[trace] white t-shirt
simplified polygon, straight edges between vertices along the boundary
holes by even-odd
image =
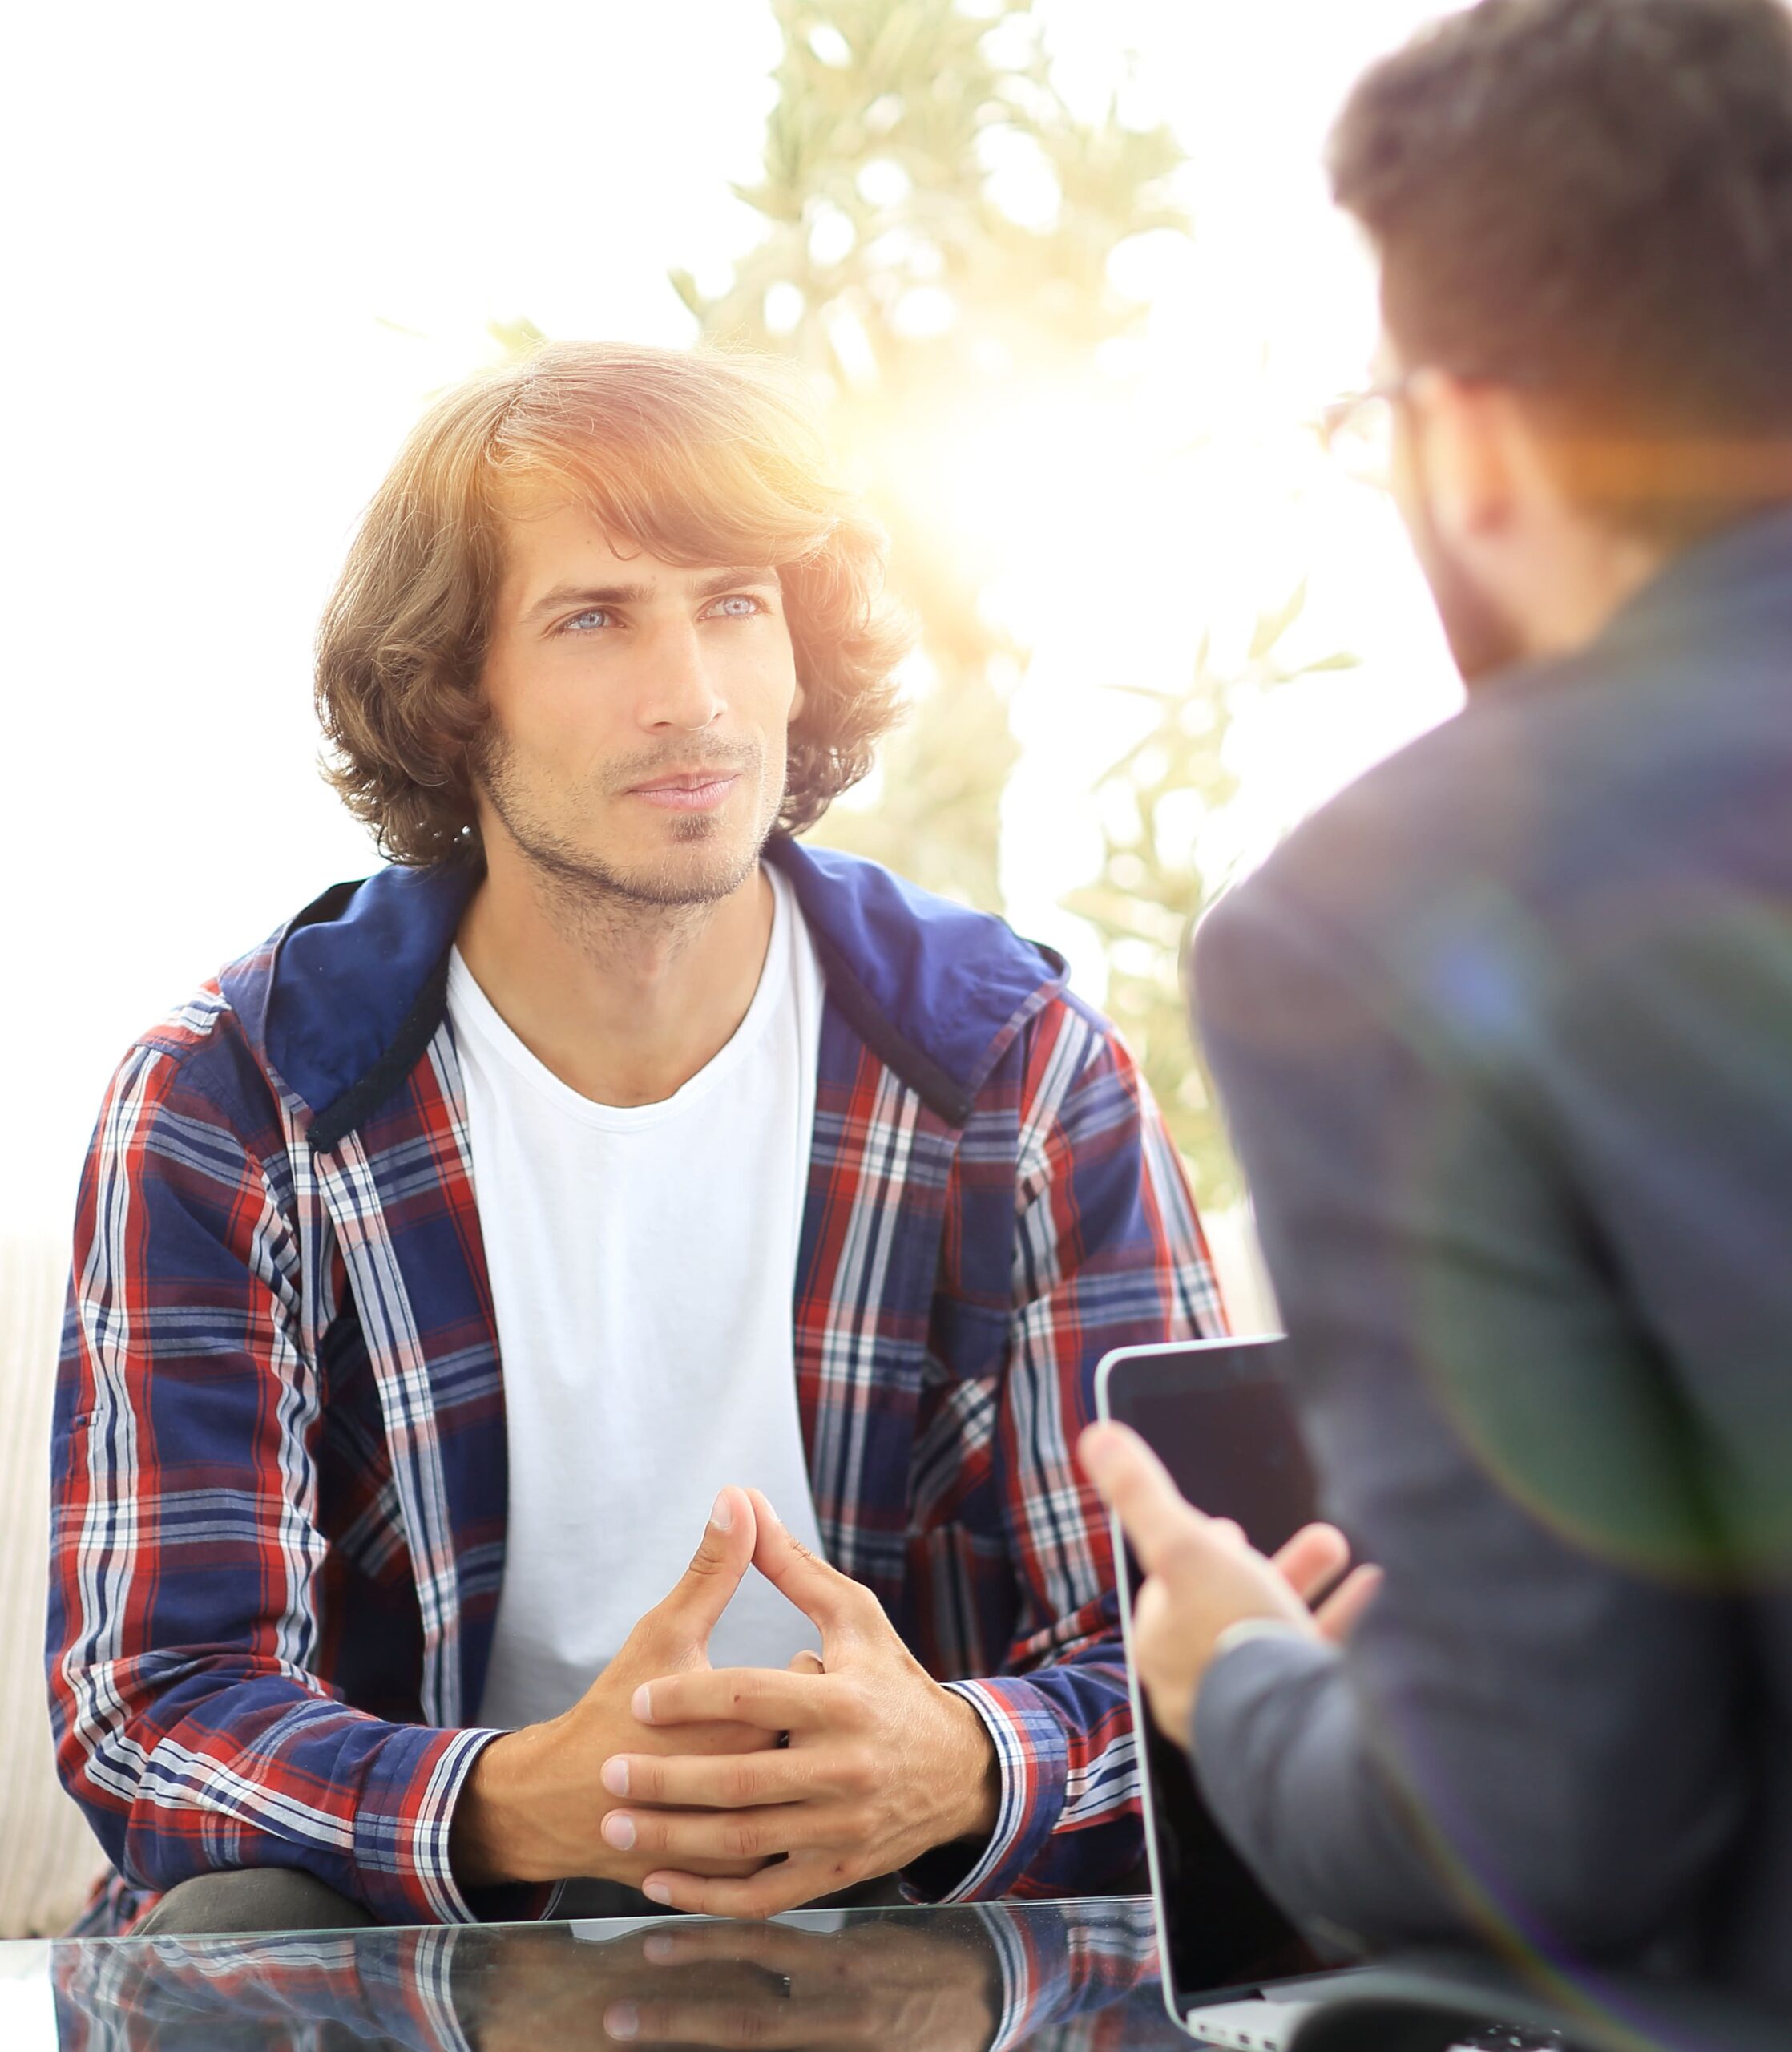
[[[668,1100],[617,1108],[587,1100],[556,1077],[510,1030],[454,950],[446,998],[466,1090],[478,1205],[496,1314],[507,1412],[509,1502],[506,1568],[480,1723],[507,1729],[560,1714],[583,1695],[643,1614],[674,1585],[698,1545],[717,1490],[729,1482],[761,1487],[794,1535],[821,1553],[796,1397],[792,1322],[795,1274],[813,1117],[823,978],[802,918],[787,882],[769,868],[775,908],[767,955],[751,1006],[730,1041]],[[713,1665],[782,1666],[820,1634],[757,1571],[750,1571],[710,1642]]]

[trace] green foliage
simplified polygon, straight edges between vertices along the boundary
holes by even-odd
[[[1107,260],[1119,243],[1148,230],[1187,227],[1164,187],[1181,156],[1167,131],[1077,119],[1051,82],[1030,0],[1012,0],[977,18],[950,0],[773,0],[784,38],[761,178],[738,193],[765,221],[765,234],[720,294],[706,298],[687,273],[672,281],[708,338],[792,355],[832,394],[840,443],[870,461],[869,494],[892,535],[891,584],[920,618],[922,657],[909,720],[886,744],[875,806],[836,805],[816,836],[875,856],[928,887],[999,910],[999,801],[1016,757],[1007,701],[1026,654],[979,607],[986,568],[931,503],[926,466],[904,465],[904,447],[930,446],[1021,379],[1088,372],[1100,345],[1131,329],[1144,310],[1112,286]]]
[[[1112,285],[1108,259],[1130,237],[1190,226],[1169,190],[1182,155],[1168,130],[1077,118],[1053,83],[1031,0],[989,0],[975,14],[963,0],[770,0],[783,38],[761,177],[736,192],[764,222],[760,240],[712,297],[679,270],[671,282],[707,340],[793,357],[829,398],[837,441],[866,469],[866,491],[891,535],[890,584],[918,616],[922,636],[906,722],[887,741],[863,799],[836,803],[814,837],[874,858],[930,889],[999,911],[999,805],[1017,755],[1007,703],[1028,655],[983,607],[994,547],[942,504],[937,452],[1019,388],[1098,376],[1101,345],[1135,329],[1146,310]],[[1290,666],[1281,649],[1306,602],[1304,586],[1261,616],[1241,664],[1223,669],[1203,642],[1188,691],[1136,693],[1156,709],[1150,729],[1098,778],[1104,850],[1097,878],[1066,901],[1101,937],[1110,974],[1106,1005],[1137,1054],[1209,1207],[1230,1203],[1241,1187],[1188,1034],[1180,959],[1193,919],[1225,882],[1225,858],[1212,828],[1238,794],[1224,745],[1233,719],[1265,692],[1296,676],[1349,664],[1346,655]],[[492,339],[515,355],[542,339],[532,322],[491,322]]]
[[[1285,603],[1260,615],[1241,665],[1229,670],[1215,664],[1210,641],[1202,640],[1188,690],[1165,692],[1124,687],[1156,709],[1151,727],[1102,773],[1095,788],[1103,822],[1104,857],[1097,879],[1068,897],[1066,907],[1090,923],[1101,936],[1110,967],[1106,1009],[1125,1036],[1162,1108],[1205,1208],[1225,1207],[1243,1195],[1243,1184],[1189,1032],[1185,986],[1185,951],[1194,920],[1229,881],[1229,863],[1204,846],[1209,828],[1238,795],[1238,778],[1225,757],[1225,741],[1235,718],[1265,695],[1297,677],[1353,666],[1355,658],[1342,653],[1293,664],[1283,660],[1283,641],[1305,609],[1304,580]]]
[[[836,805],[816,836],[874,857],[928,887],[999,910],[999,801],[1016,757],[1007,701],[1027,656],[982,609],[988,553],[942,515],[938,476],[907,452],[932,448],[1017,386],[1099,375],[1097,351],[1135,328],[1145,310],[1113,287],[1108,258],[1130,236],[1190,225],[1168,191],[1181,154],[1167,131],[1077,119],[1052,83],[1030,0],[1014,0],[975,18],[954,0],[773,0],[784,38],[761,178],[738,191],[765,226],[724,292],[707,298],[684,273],[672,281],[709,339],[792,355],[830,396],[840,444],[869,463],[869,492],[892,535],[891,584],[919,616],[925,661],[906,724],[886,743],[868,806]],[[1224,745],[1234,717],[1288,678],[1351,660],[1290,665],[1281,651],[1306,603],[1304,585],[1260,619],[1241,664],[1224,670],[1204,642],[1187,692],[1141,693],[1156,710],[1149,730],[1099,778],[1104,852],[1097,878],[1067,902],[1101,937],[1109,970],[1107,1007],[1138,1056],[1209,1206],[1232,1202],[1241,1186],[1189,1036],[1179,960],[1192,920],[1226,879],[1209,828],[1238,794]]]
[[[507,358],[525,357],[547,339],[544,331],[527,317],[519,317],[507,321],[493,318],[486,322],[486,331],[491,340],[498,345]]]
[[[707,340],[793,357],[829,398],[837,440],[866,467],[867,493],[891,534],[890,584],[918,614],[922,637],[906,723],[887,741],[862,802],[837,802],[814,837],[874,858],[927,887],[999,911],[999,806],[1017,755],[1007,703],[1028,655],[983,605],[994,553],[989,540],[943,515],[934,453],[1019,387],[1098,376],[1101,345],[1133,330],[1146,310],[1113,286],[1108,259],[1130,237],[1190,226],[1169,190],[1182,155],[1168,130],[1078,119],[1052,82],[1031,0],[991,0],[975,14],[960,0],[770,0],[783,37],[761,178],[736,192],[764,221],[762,236],[713,297],[678,270],[671,282]],[[1344,654],[1290,665],[1281,650],[1305,604],[1305,585],[1261,617],[1241,664],[1221,668],[1204,640],[1186,692],[1132,691],[1156,709],[1149,729],[1097,779],[1104,850],[1097,878],[1065,902],[1100,935],[1110,971],[1106,1006],[1134,1049],[1209,1208],[1231,1203],[1242,1188],[1188,1033],[1180,965],[1192,922],[1227,879],[1215,825],[1239,794],[1224,745],[1235,717],[1283,681],[1354,661]],[[525,353],[543,337],[532,321],[491,321],[490,335],[510,355]]]

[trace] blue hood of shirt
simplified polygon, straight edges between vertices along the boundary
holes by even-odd
[[[224,972],[224,991],[264,1060],[313,1113],[312,1145],[329,1148],[385,1101],[419,1058],[443,1017],[448,953],[478,872],[458,863],[386,870],[326,891],[281,930],[272,945]],[[1019,1024],[1064,986],[1065,964],[1054,952],[1019,938],[1003,922],[920,890],[875,863],[775,836],[765,852],[793,887],[826,978],[829,1000],[876,1053],[950,1125],[962,1125],[994,1060]]]

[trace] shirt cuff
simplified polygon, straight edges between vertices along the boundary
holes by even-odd
[[[1311,1632],[1288,1620],[1263,1616],[1253,1616],[1238,1619],[1224,1629],[1216,1638],[1207,1662],[1209,1669],[1233,1648],[1252,1640],[1264,1638],[1311,1638]]]
[[[1333,1666],[1339,1650],[1329,1642],[1293,1626],[1252,1618],[1221,1634],[1197,1690],[1189,1735],[1189,1751],[1198,1763],[1205,1754],[1209,1761],[1227,1752],[1234,1741],[1240,1712],[1254,1704],[1269,1676],[1278,1681],[1288,1673],[1306,1673]],[[1245,1623],[1258,1628],[1247,1631],[1240,1628]]]
[[[1008,1893],[1043,1851],[1063,1811],[1068,1775],[1068,1746],[1063,1727],[1042,1691],[1026,1679],[1001,1678],[946,1684],[976,1709],[995,1747],[1001,1780],[997,1822],[987,1843],[955,1877],[941,1875],[934,1853],[904,1872],[904,1888],[913,1900],[941,1902],[989,1900]]]
[[[1245,1645],[1265,1640],[1286,1641],[1290,1640],[1310,1641],[1313,1636],[1288,1621],[1254,1615],[1236,1621],[1217,1634],[1198,1685],[1187,1736],[1187,1748],[1192,1759],[1197,1752],[1196,1736],[1201,1721],[1199,1710],[1201,1697],[1216,1670],[1229,1654]]]
[[[454,1808],[479,1755],[504,1731],[482,1727],[450,1731],[398,1726],[386,1743],[356,1814],[353,1856],[359,1898],[384,1922],[403,1925],[475,1923],[501,1916],[507,1921],[531,1921],[545,1914],[555,1890],[523,1884],[464,1892],[451,1872],[450,1836]]]

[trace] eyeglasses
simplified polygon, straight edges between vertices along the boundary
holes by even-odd
[[[1335,398],[1322,410],[1316,424],[1322,448],[1358,481],[1382,490],[1390,484],[1395,414],[1407,395],[1412,373]]]

